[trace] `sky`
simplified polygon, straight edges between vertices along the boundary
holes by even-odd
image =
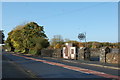
[[[2,28],[7,39],[7,34],[18,25],[20,25],[24,24],[28,22],[35,22],[44,27],[45,34],[47,35],[49,39],[53,38],[54,35],[60,35],[64,38],[62,39],[67,39],[79,41],[78,36],[79,33],[83,33],[86,32],[86,38],[87,42],[89,41],[108,42],[117,42],[118,40],[118,3],[116,2],[2,2]],[[84,41],[85,40],[81,41],[84,42]]]

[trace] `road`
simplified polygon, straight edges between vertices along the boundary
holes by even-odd
[[[49,79],[53,78],[52,79],[60,78],[58,79],[70,79],[72,80],[74,79],[83,80],[81,79],[86,80],[118,80],[118,76],[119,78],[120,76],[118,73],[118,69],[107,68],[94,66],[78,63],[73,63],[69,62],[69,60],[56,59],[46,58],[36,57],[26,56],[10,53],[3,52],[3,59],[4,57],[6,58],[13,62],[14,62],[20,67],[30,73],[35,75],[38,78]],[[3,72],[3,78],[4,76],[4,75],[12,73],[11,72],[11,71],[8,73],[4,73],[4,70]],[[4,68],[8,69],[10,68],[6,67]],[[21,76],[24,77],[26,76]]]
[[[12,80],[21,79],[27,79],[36,78],[35,75],[31,74],[32,73],[26,72],[28,71],[19,66],[13,61],[9,60],[9,58],[8,58],[3,55],[2,58],[2,80],[6,80],[7,78],[7,80],[12,79]]]

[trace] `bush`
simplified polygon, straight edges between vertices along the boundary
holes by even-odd
[[[15,52],[22,52],[19,50],[15,49],[14,53]]]
[[[36,49],[38,50],[32,49],[30,49],[29,52],[29,54],[38,55],[40,55],[41,50]]]

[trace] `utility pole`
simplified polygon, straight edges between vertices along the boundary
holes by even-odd
[[[85,34],[85,47],[87,47],[86,38],[86,32],[84,32]]]

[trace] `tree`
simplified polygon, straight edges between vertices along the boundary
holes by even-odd
[[[35,50],[40,50],[40,49],[48,47],[49,45],[48,39],[44,31],[44,30],[43,26],[39,26],[38,24],[34,22],[31,22],[21,26],[20,25],[18,26],[7,35],[9,35],[7,40],[6,43],[12,43],[12,45],[15,49],[16,50],[20,50],[18,51],[24,50],[24,53],[29,53],[30,49]]]
[[[14,31],[12,31],[8,33],[8,37],[6,41],[5,42],[5,47],[10,51],[14,51],[15,47],[14,49],[13,42],[13,41],[11,37],[11,36],[13,32]]]
[[[67,38],[66,39],[65,37],[64,42],[69,42],[71,40]]]
[[[4,35],[3,30],[0,30],[0,44],[4,44],[4,40],[5,36]]]
[[[22,31],[20,30],[14,30],[12,34],[10,35],[11,37],[11,41],[13,44],[14,49],[15,47],[16,52],[23,51],[24,49],[23,43],[24,39],[20,36],[24,36],[22,35]]]
[[[61,35],[54,35],[50,42],[50,45],[54,48],[61,48],[64,43],[64,41]]]
[[[24,39],[23,44],[24,42],[23,46],[24,44],[25,52],[28,53],[29,49],[36,46],[38,45],[38,43],[36,43],[36,39],[37,40],[39,41],[43,39],[42,38],[47,40],[48,43],[48,39],[44,31],[44,30],[43,26],[39,26],[38,24],[34,22],[29,22],[31,23],[26,24],[22,30],[22,32],[23,36],[22,36]],[[43,47],[45,46],[41,45],[42,48],[45,48]],[[46,44],[44,41],[43,44]],[[35,40],[33,40],[34,38]],[[40,44],[42,44],[41,42]],[[32,40],[32,38],[33,38],[33,39]],[[39,39],[40,40],[38,40],[38,39]],[[34,46],[34,45],[35,45],[35,46]]]

